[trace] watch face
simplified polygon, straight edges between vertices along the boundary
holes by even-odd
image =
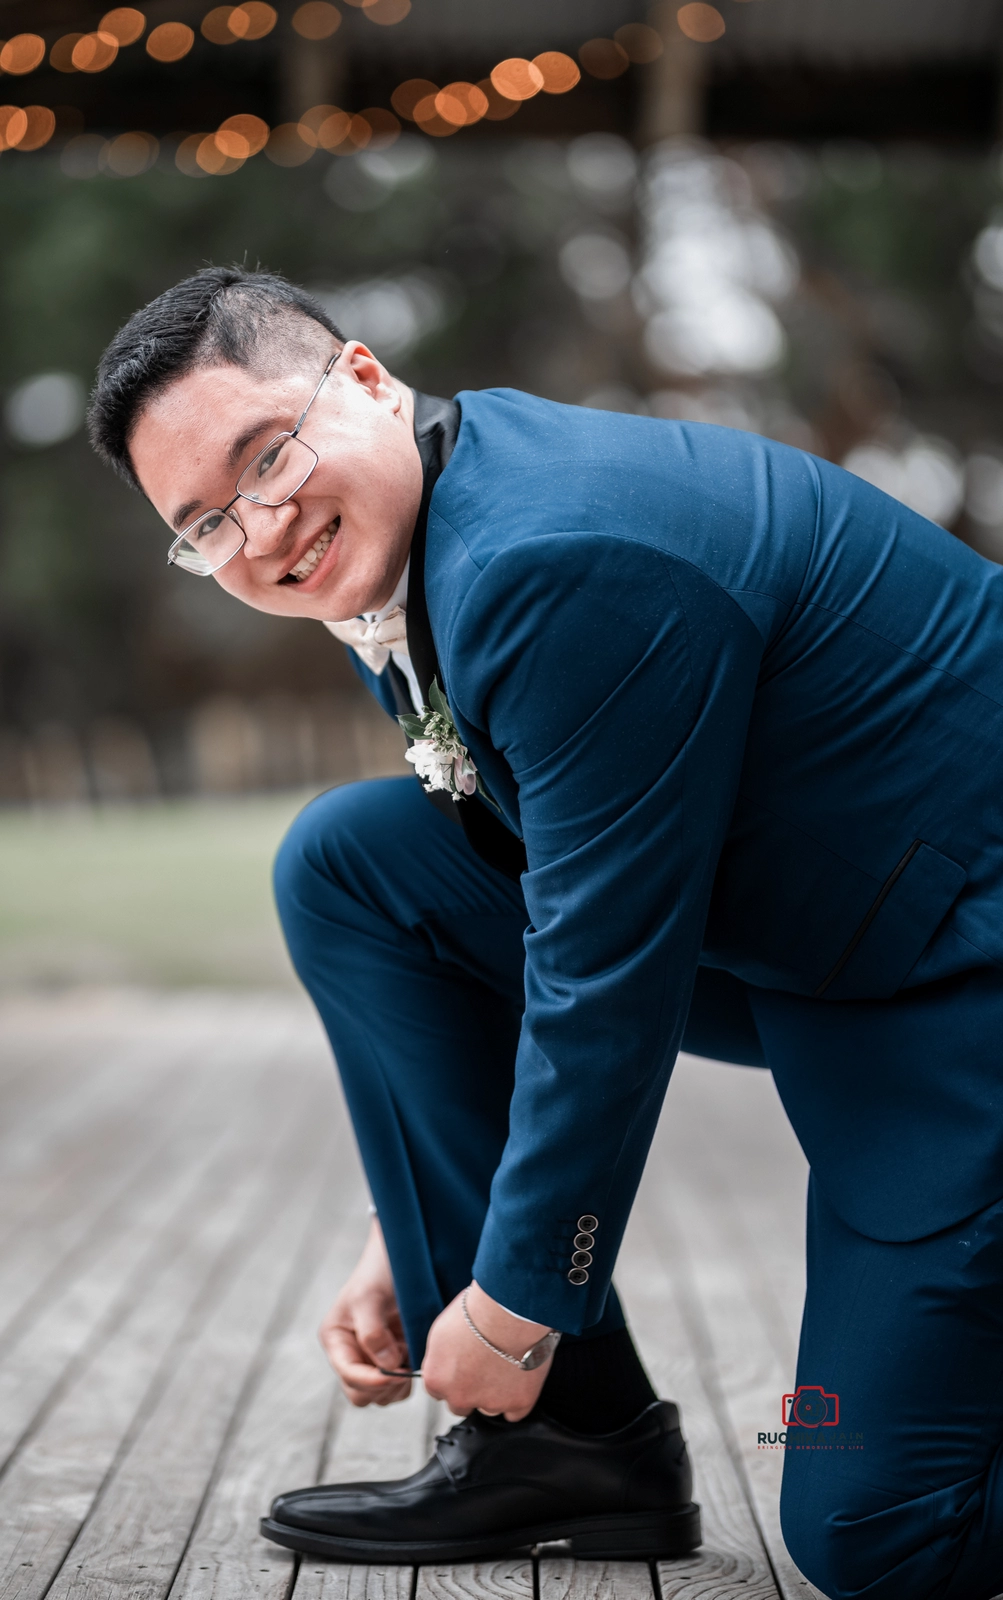
[[[560,1333],[555,1330],[547,1334],[526,1353],[519,1364],[526,1371],[533,1371],[542,1365],[549,1359],[560,1340]]]

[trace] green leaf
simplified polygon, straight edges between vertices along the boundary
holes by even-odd
[[[413,739],[420,739],[425,737],[425,724],[423,718],[413,714],[399,715],[397,719],[407,736]]]
[[[448,718],[451,724],[453,723],[452,715],[447,701],[436,679],[433,679],[429,692],[429,701],[433,710]]]
[[[501,816],[501,808],[488,791],[478,770],[476,778],[477,791],[486,802]]]

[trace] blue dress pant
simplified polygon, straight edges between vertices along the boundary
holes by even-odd
[[[520,887],[474,855],[461,828],[430,805],[414,778],[371,780],[332,790],[312,802],[295,821],[280,850],[275,869],[276,899],[293,964],[316,1005],[331,1042],[375,1207],[381,1220],[412,1363],[420,1363],[429,1327],[444,1306],[469,1283],[494,1175],[508,1135],[508,1114],[523,1004],[524,933],[528,919]],[[600,1321],[586,1331],[592,1337],[623,1327],[623,1314],[612,1292]]]
[[[412,1361],[420,1361],[430,1323],[470,1278],[494,1172],[505,1143],[523,996],[523,939],[527,918],[521,890],[472,854],[461,829],[429,805],[413,778],[351,784],[318,797],[296,819],[278,855],[275,878],[278,904],[292,959],[321,1016],[332,1044],[374,1202],[380,1215]],[[807,1292],[797,1379],[805,1394],[800,1414],[813,1423],[813,1390],[839,1396],[839,1425],[820,1424],[788,1427],[781,1512],[785,1540],[805,1575],[833,1600],[987,1600],[1003,1589],[1003,1200],[956,1227],[907,1243],[878,1242],[842,1222],[813,1179],[809,1193]],[[700,969],[684,1042],[689,1050],[758,1067],[769,1064],[755,1019],[767,1024],[766,996],[722,972]],[[622,1313],[613,1292],[587,1338],[622,1327]]]

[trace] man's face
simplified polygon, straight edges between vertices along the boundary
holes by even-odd
[[[272,614],[340,621],[386,604],[403,570],[421,497],[422,469],[413,434],[413,398],[359,342],[350,340],[314,401],[300,436],[318,454],[318,464],[302,488],[283,506],[268,509],[239,500],[235,508],[248,537],[241,551],[214,575],[222,587],[253,607]],[[176,532],[206,511],[230,504],[239,472],[277,433],[293,429],[335,346],[313,364],[298,359],[294,372],[268,374],[227,364],[192,373],[168,386],[142,413],[128,441],[132,462],[144,490],[167,524]]]

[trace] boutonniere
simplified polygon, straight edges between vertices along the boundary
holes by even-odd
[[[430,705],[423,706],[421,713],[403,714],[397,720],[413,743],[406,753],[406,759],[413,764],[426,792],[440,791],[449,793],[455,803],[477,791],[495,810],[499,809],[487,790],[466,746],[461,742],[450,708],[437,682],[434,678],[428,692]]]

